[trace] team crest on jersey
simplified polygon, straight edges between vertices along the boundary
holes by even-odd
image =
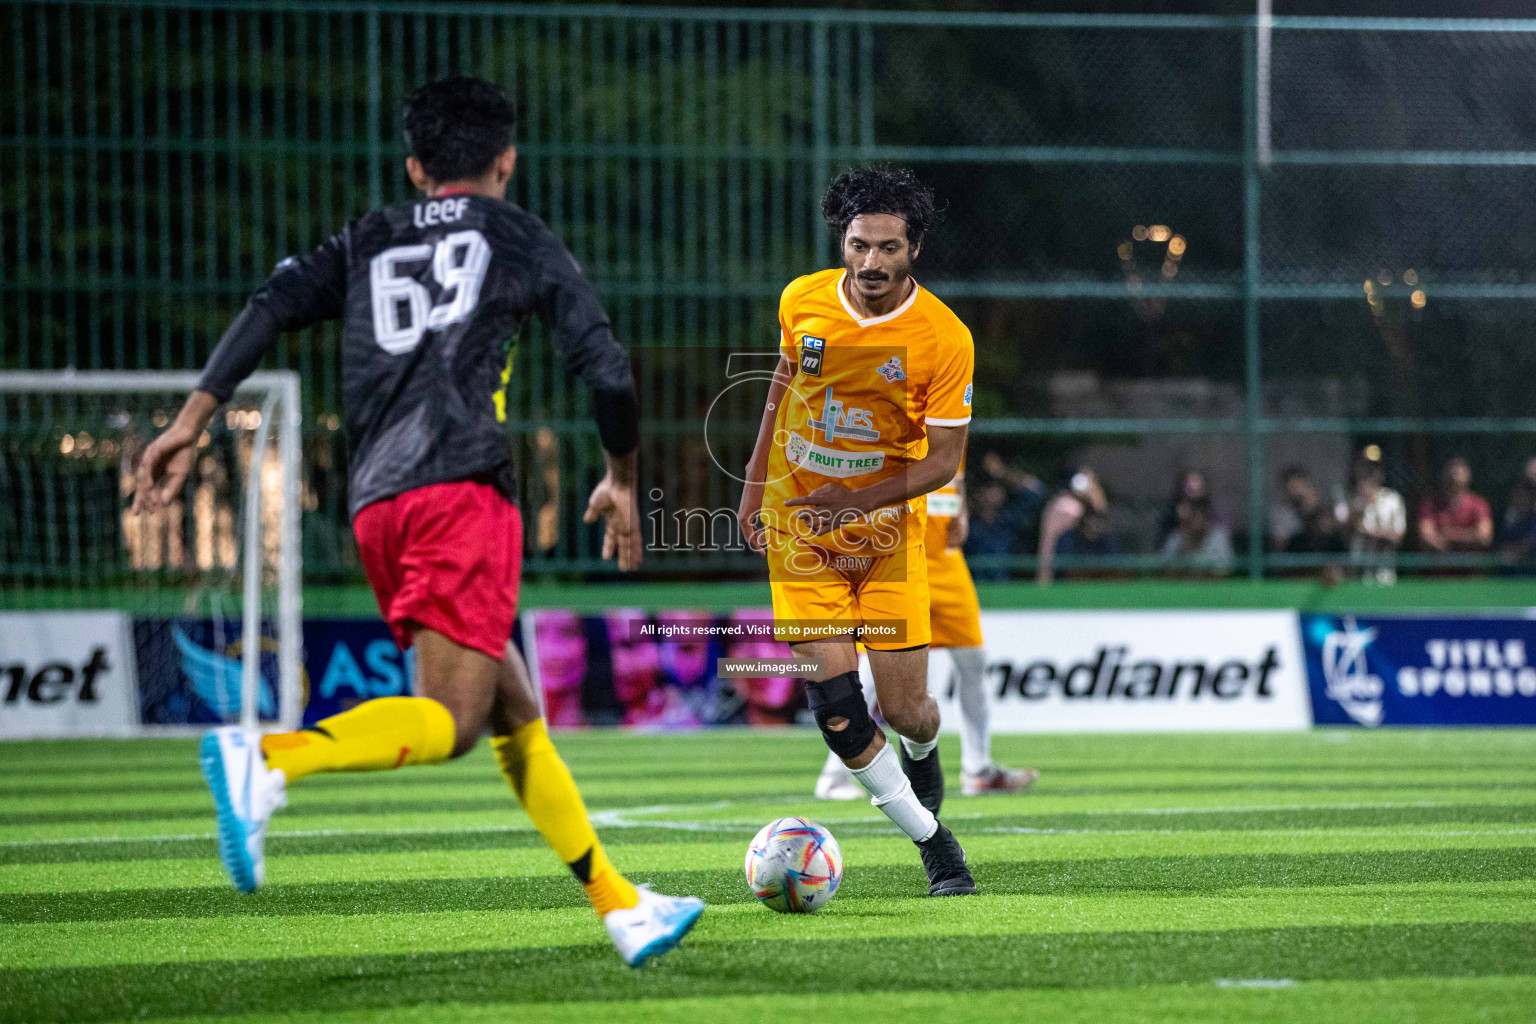
[[[804,334],[801,339],[801,352],[800,367],[801,373],[811,376],[821,376],[825,352],[825,339]]]
[[[900,358],[893,356],[876,370],[888,383],[906,379]]]

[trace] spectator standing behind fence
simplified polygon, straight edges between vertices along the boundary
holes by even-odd
[[[1179,527],[1178,509],[1181,503],[1187,500],[1210,500],[1209,484],[1205,474],[1199,469],[1185,467],[1178,470],[1174,477],[1169,499],[1158,525],[1158,530],[1153,542],[1153,546],[1161,546]],[[1215,522],[1213,507],[1212,514]]]
[[[1439,552],[1476,552],[1490,550],[1493,540],[1493,523],[1488,501],[1471,490],[1472,472],[1465,458],[1455,457],[1445,462],[1440,493],[1424,500],[1420,505],[1418,523],[1420,540],[1428,550]]]
[[[969,515],[968,532],[963,548],[968,560],[988,556],[1002,557],[1014,553],[1026,526],[1034,517],[1044,498],[1044,486],[1037,477],[1007,465],[995,452],[988,452],[982,458],[985,482],[974,488],[968,496]],[[1009,578],[1006,565],[972,562],[971,567],[973,578],[986,581],[1000,581]]]
[[[1499,532],[1500,552],[1506,562],[1529,565],[1536,560],[1536,457],[1526,462],[1522,477],[1511,489],[1508,495]]]
[[[1348,515],[1347,507],[1333,508],[1325,505],[1315,483],[1305,469],[1294,464],[1282,471],[1281,480],[1284,499],[1272,506],[1270,514],[1270,536],[1272,550],[1288,554],[1315,555],[1342,554],[1347,550],[1344,522]],[[1341,572],[1336,565],[1324,566],[1325,575],[1335,580]]]
[[[1110,556],[1122,554],[1124,549],[1120,537],[1110,529],[1108,513],[1089,508],[1084,514],[1076,526],[1062,535],[1056,543],[1055,552],[1057,556],[1066,557],[1084,555]],[[1100,570],[1097,575],[1105,575],[1106,571]]]
[[[1362,459],[1356,463],[1353,473],[1354,492],[1349,503],[1348,525],[1351,536],[1350,548],[1365,580],[1391,586],[1396,580],[1394,557],[1406,531],[1406,508],[1401,495],[1385,485],[1385,470],[1378,461]]]
[[[1051,582],[1054,577],[1053,568],[1058,542],[1070,532],[1078,528],[1085,516],[1093,514],[1104,515],[1107,511],[1107,498],[1094,471],[1086,466],[1076,470],[1069,479],[1067,486],[1047,503],[1042,513],[1038,551],[1037,582],[1044,584]]]
[[[1197,574],[1223,575],[1230,571],[1233,559],[1233,550],[1229,529],[1215,520],[1212,504],[1208,497],[1183,498],[1174,508],[1175,529],[1164,539],[1160,553],[1170,565]]]

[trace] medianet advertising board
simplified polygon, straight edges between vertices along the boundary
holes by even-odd
[[[997,732],[1102,732],[1304,730],[1312,723],[1296,614],[1286,611],[1000,611],[981,615],[987,655],[986,685],[991,707],[991,728]],[[948,680],[948,658],[937,651],[931,659],[930,689],[940,701],[946,729],[953,729],[959,715]]]
[[[0,612],[0,738],[130,735],[136,728],[136,678],[128,614],[112,611]]]

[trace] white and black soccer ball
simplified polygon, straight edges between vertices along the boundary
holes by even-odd
[[[767,907],[781,913],[813,913],[832,899],[842,879],[843,865],[839,846],[829,831],[814,822],[798,817],[784,817],[769,823],[760,830],[748,848],[745,861],[746,880],[755,897]]]

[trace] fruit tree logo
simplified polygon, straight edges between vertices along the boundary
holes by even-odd
[[[1327,697],[1337,703],[1356,722],[1367,727],[1375,727],[1381,724],[1383,717],[1382,699],[1384,684],[1380,677],[1370,673],[1365,651],[1378,634],[1375,628],[1360,630],[1352,617],[1345,617],[1343,629],[1329,632],[1323,639],[1321,657]]]

